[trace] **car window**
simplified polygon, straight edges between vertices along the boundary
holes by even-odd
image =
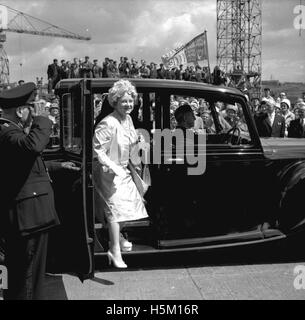
[[[76,95],[67,94],[63,96],[62,110],[63,132],[63,146],[65,150],[73,153],[80,154],[82,149],[82,113],[80,112],[81,108],[80,104],[82,100]]]
[[[141,128],[150,131],[156,126],[155,121],[155,115],[156,93],[154,92],[141,92],[141,90],[138,90],[138,97],[135,102],[133,112],[132,110],[131,116],[133,120],[135,128],[137,129]]]
[[[177,126],[177,120],[175,116],[176,111],[181,105],[188,104],[192,109],[195,117],[193,129],[196,133],[201,133],[203,129],[207,136],[207,144],[240,145],[250,145],[252,142],[242,105],[236,101],[228,101],[214,100],[209,97],[178,95],[170,95],[170,127],[173,131]]]
[[[247,146],[252,145],[251,137],[245,116],[245,105],[241,105],[239,101],[232,98],[224,100],[219,98],[217,95],[205,94],[205,92],[199,92],[198,95],[194,94],[188,94],[173,91],[148,89],[137,88],[138,94],[138,98],[135,102],[131,116],[136,129],[144,129],[149,132],[151,137],[155,129],[166,129],[175,130],[177,126],[177,121],[175,117],[175,112],[182,104],[189,104],[194,113],[195,120],[192,130],[197,134],[206,134],[206,143],[212,145],[242,145]],[[94,111],[95,123],[99,123],[101,115],[105,116],[113,111],[107,100],[107,93],[96,94],[94,99],[95,113]]]
[[[48,114],[48,118],[52,121],[52,125],[49,143],[46,147],[45,151],[57,151],[60,147],[60,118],[59,101],[59,97],[55,97],[52,102],[44,103],[43,102],[38,106],[38,114]]]
[[[132,117],[135,128],[144,128],[150,130],[155,127],[155,92],[141,92],[141,90],[138,90],[138,97],[134,102],[134,106],[133,110],[130,115]],[[104,92],[105,93],[98,93],[94,94],[94,121],[95,125],[103,118],[112,112],[113,112],[113,108],[109,104],[107,97],[108,93]]]

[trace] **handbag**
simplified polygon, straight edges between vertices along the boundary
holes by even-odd
[[[128,168],[130,170],[131,176],[142,198],[143,198],[148,189],[151,184],[149,169],[147,165],[144,165],[142,172],[143,180],[142,178],[135,168],[131,161],[129,161]]]

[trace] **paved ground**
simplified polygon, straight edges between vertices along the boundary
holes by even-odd
[[[211,300],[260,299],[272,300],[277,299],[305,299],[305,289],[296,290],[293,285],[295,277],[293,271],[295,266],[299,264],[290,263],[286,264],[271,264],[231,266],[222,266],[164,269],[103,272],[97,273],[93,280],[87,280],[82,284],[76,277],[69,275],[64,275],[57,277],[48,277],[48,299],[66,299],[77,300],[81,299],[106,300],[160,300],[187,300],[191,299],[198,300],[206,299]]]
[[[124,271],[118,271],[107,266],[104,258],[97,259],[96,267],[98,270],[93,280],[87,280],[82,284],[75,276],[67,274],[47,276],[47,293],[48,299],[62,300],[66,299],[73,300],[85,299],[100,300],[202,300],[238,300],[242,299],[251,300],[305,299],[305,289],[295,290],[294,285],[295,276],[294,271],[295,266],[305,266],[305,257],[298,258],[294,257],[284,258],[273,257],[272,251],[263,253],[259,250],[251,250],[246,249],[237,251],[226,250],[210,253],[195,253],[159,256],[135,257],[129,256],[125,258],[130,268]],[[305,284],[305,275],[302,283]]]

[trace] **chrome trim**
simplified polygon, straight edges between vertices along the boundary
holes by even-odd
[[[197,238],[176,239],[170,240],[162,240],[160,241],[160,245],[167,246],[174,246],[185,245],[198,244],[206,242],[228,241],[247,237],[258,237],[263,239],[264,237],[261,231],[259,230],[255,230],[257,231],[241,232],[243,233],[234,234],[230,234],[222,236],[216,236]]]

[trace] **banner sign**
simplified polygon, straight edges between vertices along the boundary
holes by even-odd
[[[182,64],[187,64],[192,63],[196,65],[203,61],[208,60],[208,51],[207,36],[206,31],[193,39],[185,45],[171,51],[161,57],[162,61],[167,67],[171,67],[178,66]]]

